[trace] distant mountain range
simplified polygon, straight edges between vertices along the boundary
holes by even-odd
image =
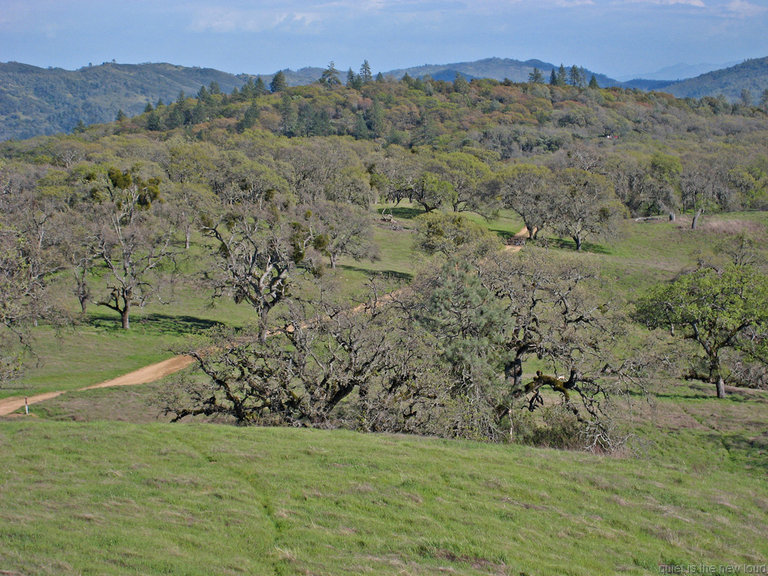
[[[692,78],[716,70],[730,67],[739,63],[739,61],[732,61],[724,64],[701,63],[699,64],[689,64],[679,63],[674,65],[666,66],[656,71],[622,76],[617,78],[623,82],[627,82],[634,79],[657,80],[669,82],[671,81]]]
[[[12,62],[0,64],[0,140],[29,138],[37,135],[71,131],[78,123],[91,124],[113,121],[120,111],[129,116],[139,114],[151,103],[174,101],[180,94],[195,95],[201,87],[216,83],[223,92],[229,93],[257,76],[244,74],[234,75],[208,68],[185,67],[162,63],[130,64],[106,63],[70,71],[57,68],[43,68]],[[757,101],[768,85],[768,58],[748,60],[738,65],[684,80],[674,81],[646,79],[622,82],[588,70],[584,71],[587,81],[593,74],[601,87],[615,86],[668,92],[678,97],[701,97],[723,95],[731,101],[740,100],[745,89]],[[416,78],[431,77],[436,80],[452,81],[458,73],[469,79],[480,78],[526,82],[534,68],[540,70],[547,81],[552,70],[560,66],[537,60],[520,61],[502,58],[488,58],[476,61],[437,65],[425,65],[383,72],[384,76],[400,78],[406,74]],[[294,71],[286,69],[282,71],[289,86],[310,84],[319,78],[324,69],[307,67]],[[260,76],[268,85],[274,74],[265,74]],[[345,81],[346,71],[340,71],[341,80]]]

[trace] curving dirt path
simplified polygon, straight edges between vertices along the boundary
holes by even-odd
[[[151,383],[181,370],[194,362],[192,357],[184,355],[179,355],[164,361],[159,362],[110,380],[78,389],[73,391],[83,391],[101,388],[137,385]],[[26,403],[30,405],[54,398],[66,393],[65,391],[56,391],[26,397],[13,397],[0,400],[0,416],[8,415],[24,407]]]
[[[110,387],[139,385],[153,382],[180,371],[196,361],[189,355],[179,355],[158,363],[153,364],[113,379],[74,390],[76,392]],[[27,405],[31,405],[54,398],[66,393],[66,391],[56,391],[25,397],[13,397],[0,400],[0,416],[5,416],[13,413]],[[511,252],[521,251],[522,245],[507,245],[504,250]],[[399,290],[392,293],[383,295],[380,300],[385,301],[391,299]],[[514,236],[519,237],[529,237],[525,227]],[[365,308],[365,304],[361,304],[353,309],[353,313]]]
[[[511,244],[505,246],[503,250],[510,252],[517,252],[521,250],[524,244]],[[515,234],[515,238],[521,238],[526,239],[530,238],[527,228],[525,226]]]

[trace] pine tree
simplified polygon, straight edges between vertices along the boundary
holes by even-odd
[[[363,82],[361,77],[355,74],[350,67],[347,73],[347,81],[346,86],[352,89],[359,90],[362,86]]]
[[[541,72],[538,68],[534,67],[532,72],[529,73],[529,80],[528,78],[529,83],[543,83],[544,78]]]
[[[367,84],[373,81],[372,72],[369,64],[367,60],[365,60],[361,66],[359,75],[361,80],[363,84]]]
[[[563,64],[561,64],[558,69],[556,75],[556,85],[561,86],[566,86],[567,82],[567,73],[565,68]]]
[[[267,94],[267,89],[263,80],[260,76],[257,76],[257,78],[255,84],[255,89],[257,94],[261,96]]]
[[[331,61],[328,66],[323,72],[318,82],[323,85],[328,87],[332,87],[339,86],[341,83],[338,71],[335,67],[334,61]]]
[[[282,71],[278,71],[273,77],[270,83],[270,92],[275,93],[283,92],[287,87],[286,79],[284,74]]]
[[[583,87],[584,83],[583,73],[580,68],[574,65],[570,68],[568,75],[570,85],[577,87]]]

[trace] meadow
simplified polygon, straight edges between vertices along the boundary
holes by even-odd
[[[32,407],[32,414],[0,418],[0,574],[482,574],[529,575],[658,574],[686,566],[718,566],[736,573],[768,573],[768,392],[731,388],[726,400],[718,400],[707,386],[658,376],[647,398],[637,394],[625,408],[630,440],[620,453],[605,455],[520,446],[404,436],[287,428],[244,428],[209,422],[170,424],[161,407],[168,381],[128,388],[72,391],[170,356],[216,323],[247,324],[248,308],[223,301],[213,309],[194,286],[181,286],[175,304],[150,306],[138,313],[131,332],[120,331],[118,319],[94,307],[79,326],[57,330],[42,326],[34,334],[39,362],[16,387],[2,390],[4,397],[67,389],[68,394]],[[665,280],[702,258],[716,258],[720,240],[745,232],[755,239],[758,252],[765,251],[768,213],[737,213],[706,217],[700,230],[690,231],[685,221],[625,222],[620,236],[610,242],[588,244],[580,258],[599,267],[606,291],[626,304],[654,282]],[[389,287],[408,281],[422,257],[412,251],[413,212],[404,209],[394,215],[401,225],[396,231],[382,222],[375,231],[382,258],[373,263],[343,259],[338,271],[352,296],[370,275],[384,272]],[[487,226],[504,235],[514,234],[523,223],[508,213]],[[546,235],[540,240],[552,250],[570,250],[568,243]]]

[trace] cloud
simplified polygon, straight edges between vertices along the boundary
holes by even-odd
[[[191,17],[189,28],[195,32],[211,32],[220,33],[243,32],[263,32],[289,26],[301,28],[310,26],[322,20],[322,14],[310,11],[291,11],[289,7],[283,6],[272,9],[230,9],[222,7],[203,7],[196,10]]]
[[[559,7],[572,8],[583,6],[592,6],[596,3],[592,0],[557,0],[556,3]]]
[[[648,4],[662,6],[674,6],[679,5],[686,6],[690,6],[698,8],[706,8],[707,6],[703,0],[628,0],[626,4]]]
[[[768,7],[756,5],[744,0],[733,0],[724,6],[724,8],[730,15],[742,18],[750,18],[762,15],[768,12]]]

